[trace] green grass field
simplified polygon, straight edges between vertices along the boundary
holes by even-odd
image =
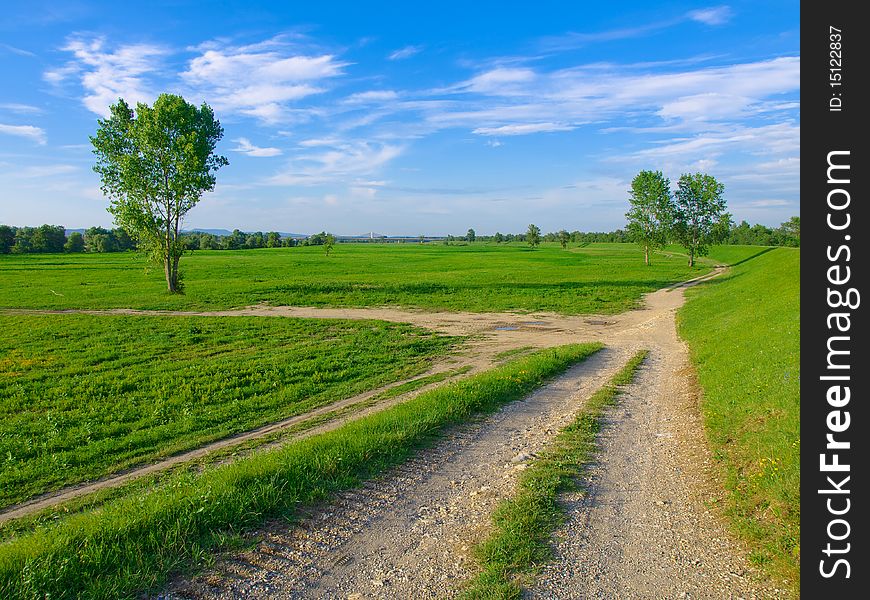
[[[409,326],[382,322],[239,317],[161,317],[62,315],[0,316],[0,507],[50,490],[198,446],[206,442],[272,422],[419,373],[457,341]]]
[[[174,473],[156,489],[110,500],[99,510],[59,518],[0,542],[0,599],[67,598],[112,599],[141,597],[140,591],[156,589],[172,572],[205,562],[210,552],[229,544],[270,517],[293,518],[301,507],[325,500],[336,491],[352,487],[407,459],[420,447],[431,443],[448,427],[465,423],[475,415],[490,413],[507,402],[520,399],[547,380],[600,349],[600,344],[574,344],[535,352],[496,369],[428,391],[406,402],[351,422],[337,429],[196,473],[192,471]]]
[[[0,255],[0,308],[82,308],[213,309],[246,306],[264,302],[276,305],[319,306],[404,306],[438,310],[491,311],[552,311],[566,314],[617,313],[635,307],[643,294],[707,271],[706,265],[689,269],[681,256],[656,256],[651,267],[645,267],[639,247],[629,244],[595,244],[563,251],[557,244],[546,244],[535,250],[519,245],[477,243],[463,246],[435,244],[339,244],[328,258],[320,246],[242,251],[198,251],[182,258],[186,294],[168,295],[160,268],[146,274],[144,258],[134,253],[70,255]]]
[[[679,333],[688,341],[703,392],[702,410],[712,449],[722,468],[728,492],[727,510],[736,528],[751,545],[753,561],[788,579],[795,590],[799,584],[800,528],[800,346],[800,250],[783,248],[741,256],[730,250],[729,258],[737,263],[728,273],[687,291],[688,302],[678,315]],[[722,256],[717,248],[713,256]]]

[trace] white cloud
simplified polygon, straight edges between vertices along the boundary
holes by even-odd
[[[62,49],[72,53],[75,59],[61,67],[46,71],[43,76],[48,83],[59,84],[76,75],[86,93],[82,100],[87,109],[106,118],[109,114],[109,107],[121,98],[133,105],[138,102],[151,102],[155,95],[146,81],[146,77],[159,71],[161,58],[169,52],[163,47],[147,44],[123,45],[112,51],[106,49],[106,41],[102,38],[87,39],[75,37],[70,39]]]
[[[726,5],[712,7],[690,11],[687,16],[692,20],[709,25],[720,25],[728,22],[733,15],[732,9]]]
[[[512,95],[519,92],[523,92],[529,89],[521,85],[532,83],[538,75],[531,69],[525,68],[509,68],[499,67],[478,75],[469,80],[465,85],[465,90],[484,94],[497,95]]]
[[[268,44],[243,47],[217,47],[213,43],[199,55],[190,61],[188,69],[182,73],[182,78],[201,93],[218,110],[233,111],[255,117],[268,123],[290,120],[295,116],[290,106],[293,102],[325,91],[324,82],[342,74],[347,63],[339,61],[333,54],[308,55],[288,54],[294,47],[284,45],[271,39]]]
[[[270,178],[267,183],[275,185],[318,185],[331,182],[347,182],[350,178],[350,183],[362,176],[374,173],[401,154],[403,150],[402,146],[359,140],[337,141],[332,144],[313,145],[325,149],[317,153],[303,154],[291,160],[284,171]]]
[[[20,56],[31,57],[36,57],[37,55],[30,51],[7,44],[3,43],[0,43],[0,48],[12,53]]]
[[[408,45],[402,48],[396,50],[391,53],[387,56],[388,60],[393,60],[391,61],[407,59],[417,54],[422,51],[423,47],[421,46]]]
[[[40,114],[44,111],[38,107],[26,104],[16,103],[0,103],[0,110],[3,110],[20,114]]]
[[[243,153],[253,157],[274,157],[282,154],[282,152],[279,148],[271,147],[259,147],[255,146],[246,138],[239,138],[235,140],[239,145],[235,148],[231,149],[231,151]]]
[[[681,97],[665,103],[657,114],[665,119],[679,119],[687,121],[696,120],[707,121],[743,117],[747,112],[747,108],[754,102],[750,97],[732,95],[712,92]]]
[[[792,202],[781,199],[759,199],[746,202],[740,204],[741,207],[754,208],[765,208],[787,206],[792,204]]]
[[[75,165],[61,164],[53,165],[31,166],[17,169],[7,174],[19,179],[41,179],[71,174],[80,171]]]
[[[44,145],[46,142],[46,132],[41,128],[30,125],[10,125],[0,123],[0,134],[3,134],[27,138],[40,145]]]
[[[575,127],[569,125],[556,123],[531,123],[529,124],[506,125],[497,127],[482,127],[474,129],[473,133],[480,135],[491,136],[504,136],[523,135],[535,133],[546,132],[566,131],[573,130]]]
[[[800,145],[800,127],[789,123],[783,123],[757,127],[735,126],[733,130],[725,132],[710,132],[687,138],[677,138],[669,140],[660,145],[635,153],[632,157],[639,158],[655,157],[661,159],[672,157],[694,157],[701,153],[714,156],[724,151],[738,149],[744,152],[761,155],[786,153],[791,154],[798,152]]]
[[[605,77],[599,65],[586,65],[548,72],[526,68],[494,68],[455,86],[430,92],[434,96],[450,94],[457,99],[447,102],[439,99],[415,101],[413,108],[423,113],[423,122],[435,130],[450,127],[468,127],[480,134],[498,135],[501,128],[519,133],[551,130],[545,126],[538,129],[540,123],[568,124],[605,123],[614,120],[662,118],[672,132],[693,132],[730,128],[729,122],[764,113],[766,118],[791,117],[798,107],[795,101],[783,100],[782,95],[799,92],[800,82],[800,58],[792,56],[739,64],[670,71],[640,69],[636,66],[609,65]],[[647,123],[646,127],[663,131],[663,127]],[[406,102],[398,104],[399,109],[410,105]]]
[[[398,99],[398,94],[392,90],[375,90],[352,94],[343,101],[348,104],[362,104],[383,102]]]

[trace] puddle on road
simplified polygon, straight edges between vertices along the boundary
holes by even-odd
[[[515,326],[500,326],[492,328],[497,331],[515,331],[519,329],[519,327]]]

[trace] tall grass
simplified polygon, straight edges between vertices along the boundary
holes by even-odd
[[[574,344],[537,352],[482,374],[426,392],[409,401],[352,422],[336,430],[270,450],[199,474],[179,473],[151,493],[108,502],[98,511],[75,515],[0,544],[0,597],[7,599],[32,598],[132,598],[139,592],[159,586],[170,572],[195,564],[223,543],[275,516],[292,517],[301,505],[323,500],[338,490],[354,486],[411,456],[415,449],[432,441],[447,427],[465,422],[473,414],[491,411],[530,392],[542,382],[597,351],[601,344]]]
[[[552,557],[550,535],[564,519],[562,507],[558,504],[558,495],[566,490],[575,489],[596,447],[596,438],[601,428],[604,411],[618,400],[621,386],[631,383],[636,371],[648,355],[648,350],[639,352],[603,387],[596,392],[583,406],[572,423],[560,431],[553,442],[521,475],[515,496],[501,503],[493,514],[494,532],[474,549],[482,569],[463,592],[464,599],[497,599],[512,600],[521,598],[523,578]]]
[[[758,254],[735,265],[728,273],[687,291],[688,301],[678,315],[679,332],[687,340],[703,391],[702,410],[707,432],[728,491],[726,510],[735,528],[752,547],[751,559],[774,575],[787,578],[796,594],[799,586],[800,543],[800,269],[800,250],[781,248]]]

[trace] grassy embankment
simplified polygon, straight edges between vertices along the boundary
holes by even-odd
[[[592,457],[605,410],[617,401],[621,386],[631,383],[636,371],[649,353],[645,350],[637,353],[612,379],[586,402],[571,424],[560,431],[550,446],[531,462],[520,477],[516,496],[501,503],[493,514],[494,532],[473,550],[482,568],[463,593],[463,597],[470,600],[482,598],[511,600],[521,598],[523,583],[538,566],[550,559],[552,552],[549,536],[564,519],[563,511],[557,501],[559,493],[576,488],[586,466]]]
[[[533,250],[519,245],[477,244],[450,247],[439,244],[339,244],[328,258],[321,247],[308,247],[235,251],[197,251],[182,259],[186,290],[185,295],[168,295],[160,269],[144,273],[145,259],[134,253],[77,255],[0,255],[0,308],[55,308],[217,309],[252,305],[262,302],[278,305],[313,306],[405,306],[436,310],[491,311],[552,311],[565,314],[616,313],[635,307],[643,294],[708,271],[706,265],[689,270],[682,256],[657,257],[650,268],[644,265],[639,248],[631,244],[595,244],[563,251],[556,243]]]
[[[0,316],[0,507],[67,485],[147,462],[297,414],[411,376],[429,367],[433,358],[446,352],[457,340],[406,325],[381,322],[233,317],[176,317],[64,315]]]
[[[779,248],[743,256],[723,255],[719,248],[713,250],[713,258],[737,263],[728,273],[687,291],[687,303],[678,315],[679,332],[689,345],[703,393],[701,408],[714,455],[721,467],[727,491],[726,510],[736,530],[751,545],[751,559],[772,574],[787,579],[796,594],[799,586],[800,538],[800,418],[800,390],[799,249]]]
[[[109,501],[97,512],[74,515],[0,543],[0,597],[12,599],[41,597],[64,598],[129,598],[160,585],[171,572],[201,561],[214,549],[231,542],[269,517],[292,517],[301,505],[322,501],[336,491],[354,486],[409,457],[419,447],[433,441],[445,428],[465,422],[475,414],[491,412],[504,403],[520,398],[553,376],[597,351],[601,344],[574,344],[537,352],[490,371],[428,391],[407,402],[347,424],[338,429],[197,473],[187,472],[174,474],[152,492]]]

